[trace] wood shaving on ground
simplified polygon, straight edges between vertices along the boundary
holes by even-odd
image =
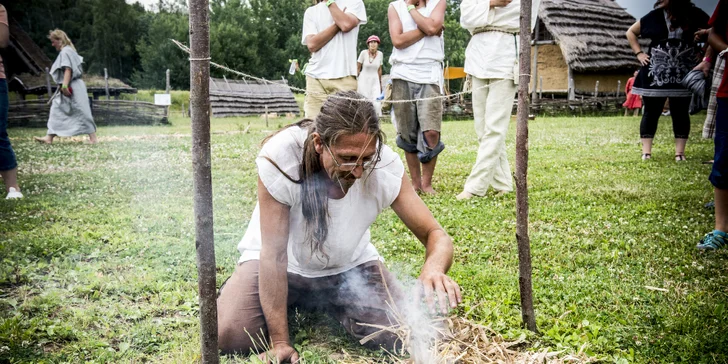
[[[432,321],[431,330],[436,330],[439,334],[431,343],[425,358],[416,358],[413,354],[410,329],[405,326],[399,324],[389,327],[384,327],[373,325],[366,325],[373,327],[380,328],[380,331],[362,339],[361,343],[365,343],[380,334],[387,332],[395,333],[403,345],[402,352],[390,353],[386,360],[354,356],[346,352],[338,361],[345,364],[381,363],[383,362],[399,364],[466,364],[487,363],[510,364],[528,364],[547,363],[551,364],[574,363],[589,363],[598,361],[594,358],[589,358],[584,352],[586,346],[582,347],[577,354],[566,354],[562,351],[551,351],[544,349],[537,351],[528,351],[525,345],[525,341],[521,339],[509,342],[489,327],[482,325],[461,317],[438,318]]]

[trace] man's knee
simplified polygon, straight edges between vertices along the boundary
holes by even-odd
[[[430,162],[434,159],[444,150],[445,146],[440,140],[440,132],[433,130],[423,131],[423,137],[425,140],[426,145],[423,151],[418,151],[418,158],[421,163],[425,164]]]
[[[249,346],[246,346],[242,341],[239,334],[235,332],[234,328],[225,326],[224,323],[219,322],[218,333],[218,348],[223,355],[240,354],[249,352]]]
[[[428,146],[432,148],[432,146],[436,146],[439,142],[440,138],[440,132],[435,130],[428,130],[423,132],[423,134]]]
[[[256,336],[256,334],[247,332],[246,330],[239,327],[235,327],[219,322],[218,335],[218,348],[223,355],[229,355],[238,354],[247,355],[264,351],[267,334],[261,329]]]

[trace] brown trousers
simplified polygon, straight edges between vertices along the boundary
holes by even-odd
[[[359,340],[379,330],[371,327],[357,324],[364,323],[388,326],[396,323],[387,304],[390,300],[383,283],[380,266],[390,292],[396,301],[400,300],[402,290],[391,273],[378,260],[365,263],[338,275],[316,278],[308,278],[288,272],[288,305],[298,305],[305,310],[324,310],[338,320],[347,332]],[[259,297],[259,260],[253,260],[240,263],[233,274],[221,289],[217,302],[218,312],[218,333],[219,347],[223,353],[237,353],[248,354],[262,351],[269,341],[266,323]],[[382,334],[365,345],[372,348],[384,347],[391,351],[396,345],[396,336],[389,334]]]

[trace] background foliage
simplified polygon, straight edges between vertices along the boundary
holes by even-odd
[[[169,41],[174,38],[188,44],[188,15],[185,2],[177,0],[160,1],[151,9],[145,9],[139,4],[128,4],[122,0],[40,0],[24,1],[0,0],[11,15],[52,60],[57,54],[46,38],[49,30],[59,28],[67,32],[86,62],[85,69],[91,74],[103,74],[103,69],[107,67],[110,76],[120,79],[140,89],[164,89],[166,68],[171,70],[171,84],[174,89],[189,89],[189,68],[187,57]],[[270,79],[286,78],[298,86],[303,86],[303,77],[288,75],[289,59],[298,59],[302,66],[311,56],[301,42],[302,19],[306,8],[311,5],[311,0],[210,0],[211,54],[213,61],[244,72]],[[380,48],[388,59],[392,46],[388,30],[387,11],[390,0],[366,0],[369,22],[361,27],[359,35],[359,50],[366,49],[365,39],[374,33],[383,40]],[[459,0],[448,0],[449,5],[446,17],[446,60],[452,66],[463,66],[464,50],[470,35],[459,26]],[[213,76],[221,77],[222,73],[213,69]],[[385,64],[385,73],[389,72],[389,64]]]

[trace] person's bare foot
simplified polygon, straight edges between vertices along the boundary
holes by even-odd
[[[34,137],[34,140],[37,142],[45,144],[52,144],[52,139],[50,139],[46,136],[47,137]]]
[[[459,200],[466,200],[472,198],[476,196],[466,191],[464,191],[462,192],[456,196],[456,199]]]
[[[438,194],[437,193],[432,186],[427,186],[429,187],[422,187],[420,191],[425,194],[432,195]]]

